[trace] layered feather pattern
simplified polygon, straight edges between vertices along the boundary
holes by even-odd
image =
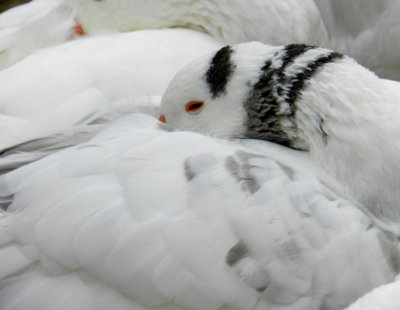
[[[194,133],[176,131],[145,115],[132,115],[119,120],[84,144],[69,148],[2,176],[0,186],[1,197],[14,197],[0,218],[1,230],[0,262],[4,262],[1,275],[0,298],[1,309],[119,309],[322,309],[341,309],[376,286],[392,281],[399,268],[398,240],[375,225],[373,220],[353,203],[343,198],[341,187],[320,171],[302,154],[267,142],[249,141],[242,143],[217,140]]]

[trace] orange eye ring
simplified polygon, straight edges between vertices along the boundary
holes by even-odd
[[[204,102],[202,101],[189,101],[185,106],[185,111],[191,114],[197,114],[202,110],[204,106]]]

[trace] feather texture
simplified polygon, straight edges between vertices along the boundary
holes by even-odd
[[[345,310],[371,310],[375,309],[384,310],[395,310],[400,308],[400,302],[398,297],[400,293],[400,286],[398,281],[385,285],[383,285],[373,290],[358,300]]]
[[[163,30],[152,30],[106,36],[69,42],[54,48],[41,50],[13,66],[0,72],[0,82],[3,86],[0,90],[0,150],[37,138],[50,135],[76,124],[106,106],[111,102],[127,98],[149,97],[161,95],[172,77],[180,67],[205,53],[218,48],[222,45],[209,36],[196,31],[185,29],[167,29]]]
[[[400,6],[397,0],[384,0],[380,1],[366,0],[351,0],[347,1],[339,0],[315,0],[316,4],[319,8],[330,38],[330,48],[343,52],[354,58],[360,63],[377,73],[380,77],[389,79],[400,80],[400,69],[398,56],[400,49],[400,24],[399,20],[400,12]]]
[[[223,65],[234,69],[224,81],[224,91],[217,96],[212,92],[213,84],[205,78],[213,65],[213,61],[223,48],[204,56],[181,69],[170,83],[162,99],[161,112],[167,123],[178,128],[206,133],[217,137],[252,138],[262,139],[309,152],[313,161],[346,186],[355,198],[386,223],[388,229],[400,237],[400,191],[400,172],[398,164],[400,151],[399,101],[400,95],[400,83],[380,78],[350,58],[328,49],[300,44],[274,47],[255,42],[232,45],[230,55]],[[202,109],[197,113],[187,113],[184,106],[192,100],[203,101]]]
[[[2,196],[13,195],[12,203],[0,218],[1,236],[0,261],[7,261],[0,282],[0,309],[110,309],[174,309],[341,309],[376,286],[392,281],[399,270],[398,240],[375,225],[373,220],[353,203],[342,197],[342,188],[317,168],[300,152],[260,141],[231,142],[213,139],[195,133],[171,131],[149,116],[131,115],[116,121],[87,142],[54,154],[2,176],[0,190]]]
[[[207,33],[222,43],[235,43],[258,40],[273,44],[287,44],[291,42],[305,42],[311,44],[322,44],[327,41],[327,34],[317,7],[312,0],[303,0],[300,5],[297,0],[266,1],[250,0],[245,2],[238,0],[201,1],[159,0],[149,0],[145,2],[138,0],[111,0],[103,1],[81,0],[37,0],[14,9],[0,16],[0,68],[5,67],[27,56],[33,51],[37,49],[58,44],[74,37],[74,28],[77,22],[80,34],[96,35],[108,33],[135,31],[139,30],[183,27]]]

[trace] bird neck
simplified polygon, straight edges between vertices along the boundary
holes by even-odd
[[[299,136],[307,142],[311,156],[317,163],[343,183],[351,190],[353,195],[367,207],[369,211],[390,222],[400,221],[400,183],[399,179],[400,169],[398,163],[400,159],[400,109],[398,103],[400,96],[399,85],[394,82],[380,79],[347,57],[337,62],[326,65],[314,78],[310,80],[297,104],[296,121],[298,125]]]

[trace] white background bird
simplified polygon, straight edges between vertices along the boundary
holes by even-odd
[[[296,0],[283,0],[279,1],[269,0],[260,1],[256,0],[241,1],[237,0],[190,1],[168,0],[110,0],[104,1],[82,0],[35,0],[27,4],[16,8],[0,15],[0,67],[4,67],[9,65],[29,54],[36,49],[58,44],[74,36],[74,32],[80,34],[86,33],[91,35],[115,32],[125,32],[146,29],[156,29],[176,27],[181,27],[193,29],[204,32],[225,43],[236,43],[257,40],[272,44],[285,44],[293,42],[303,42],[320,45],[327,41],[327,34],[320,15],[319,11],[312,0],[304,0],[300,3]]]
[[[384,0],[380,1],[368,0],[315,0],[316,4],[319,8],[329,35],[330,39],[329,47],[344,53],[354,58],[360,63],[373,71],[383,78],[387,78],[396,80],[400,80],[400,5],[399,1],[393,0]]]

